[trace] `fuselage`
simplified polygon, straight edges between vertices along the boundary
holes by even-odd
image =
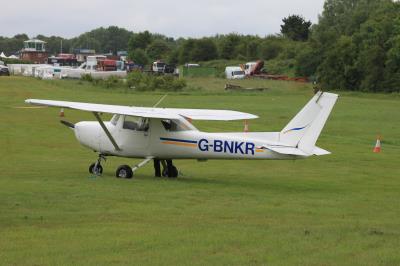
[[[107,155],[135,158],[148,158],[150,157],[162,159],[197,159],[201,160],[212,159],[294,159],[305,158],[301,156],[279,154],[264,147],[266,144],[273,145],[279,141],[279,132],[263,133],[212,133],[202,132],[198,130],[189,122],[183,118],[178,120],[133,118],[128,116],[116,115],[110,121],[104,123],[120,148],[120,150],[115,149],[112,143],[97,121],[86,121],[77,123],[74,129],[76,137],[81,144],[97,152]]]

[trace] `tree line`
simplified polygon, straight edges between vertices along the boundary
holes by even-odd
[[[106,28],[99,28],[70,39],[54,36],[48,37],[40,35],[36,37],[47,42],[48,51],[52,54],[60,53],[61,47],[63,52],[71,52],[77,48],[88,48],[104,53],[124,50],[129,52],[129,58],[139,64],[146,65],[155,60],[161,59],[171,64],[179,64],[201,62],[206,65],[221,64],[221,65],[243,63],[247,61],[261,59],[266,60],[266,71],[273,74],[284,74],[292,76],[306,76],[318,82],[323,89],[396,92],[400,91],[400,3],[392,0],[326,0],[318,24],[313,25],[300,15],[290,15],[282,20],[281,33],[265,36],[243,35],[234,33],[200,38],[172,38],[159,34],[147,32],[133,32],[114,26]],[[11,38],[0,37],[0,51],[10,54],[20,49],[24,40],[29,39],[25,34],[19,34]]]
[[[400,92],[400,3],[390,0],[325,0],[324,9],[318,24],[313,26],[307,46],[297,55],[296,72],[301,75],[315,75],[323,88],[332,89],[355,90],[381,92]]]

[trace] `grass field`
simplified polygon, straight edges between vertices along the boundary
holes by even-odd
[[[351,93],[342,94],[318,142],[318,146],[331,151],[332,155],[298,161],[211,161],[200,163],[191,160],[175,162],[184,175],[176,180],[154,178],[151,165],[141,169],[133,180],[114,179],[114,171],[118,165],[127,163],[132,165],[137,161],[121,158],[108,158],[102,177],[94,178],[87,173],[88,165],[96,159],[96,154],[80,146],[69,129],[59,124],[58,109],[15,109],[27,98],[39,98],[150,106],[162,96],[163,92],[133,93],[118,89],[97,88],[77,81],[42,81],[31,78],[0,76],[0,265],[245,265],[400,265],[400,96]],[[245,86],[270,88],[264,93],[227,93],[223,91],[224,79],[189,79],[190,89],[179,93],[171,93],[163,103],[162,107],[225,108],[258,114],[260,119],[251,121],[250,129],[254,131],[279,131],[300,109],[312,95],[311,85],[282,82],[262,81],[236,81]],[[243,122],[203,122],[195,125],[206,131],[242,131]],[[94,118],[90,114],[66,109],[66,119],[73,122]],[[383,135],[383,151],[380,155],[372,152],[377,133]]]

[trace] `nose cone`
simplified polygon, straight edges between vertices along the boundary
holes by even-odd
[[[99,126],[97,122],[80,122],[76,124],[75,123],[74,131],[77,139],[82,145],[87,147],[96,151],[99,151],[100,147],[99,146]]]

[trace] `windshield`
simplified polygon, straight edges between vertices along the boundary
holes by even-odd
[[[160,68],[165,66],[165,63],[157,63],[157,67]]]

